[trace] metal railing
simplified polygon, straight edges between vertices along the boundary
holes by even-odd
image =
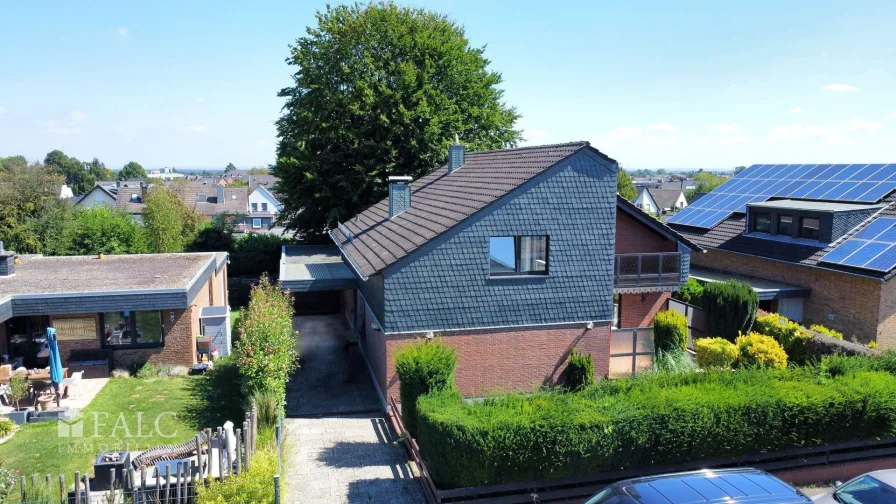
[[[670,252],[668,253],[644,253],[616,254],[614,268],[614,287],[626,288],[633,287],[676,286],[680,284],[681,258],[681,252]]]

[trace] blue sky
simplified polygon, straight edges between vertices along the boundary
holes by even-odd
[[[895,162],[896,154],[896,2],[757,1],[749,2],[573,2],[458,0],[413,3],[447,13],[465,27],[472,45],[485,45],[494,68],[503,73],[507,102],[517,107],[530,145],[586,139],[628,168],[722,168],[759,163],[858,162]],[[95,156],[116,168],[133,159],[149,167],[222,167],[228,162],[245,167],[273,162],[276,139],[273,123],[281,111],[277,90],[290,83],[291,68],[284,63],[289,47],[326,3],[314,1],[216,2],[1,2],[0,12],[0,157],[20,153],[37,160],[56,147],[85,160]]]

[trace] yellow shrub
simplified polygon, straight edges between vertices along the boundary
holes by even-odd
[[[736,345],[725,339],[716,337],[718,338],[699,338],[694,341],[694,349],[696,353],[696,359],[699,366],[705,368],[711,367],[724,368],[732,367],[736,361],[738,356],[738,350]]]
[[[814,324],[810,326],[810,330],[817,332],[827,335],[840,340],[843,340],[843,335],[842,333],[819,324]]]
[[[773,338],[752,331],[749,335],[745,336],[741,335],[735,341],[738,351],[738,361],[741,366],[754,367],[754,366],[781,369],[786,368],[787,364],[787,355],[782,345]]]

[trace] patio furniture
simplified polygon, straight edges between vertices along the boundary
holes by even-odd
[[[49,383],[51,379],[49,369],[43,369],[27,375],[27,379],[31,382],[45,382]],[[63,369],[63,377],[68,376],[68,372],[69,368],[65,367]]]
[[[192,457],[196,450],[196,440],[193,439],[184,443],[176,445],[165,445],[146,450],[132,460],[131,465],[134,470],[139,470],[144,467],[153,465],[157,462],[174,460]],[[199,432],[200,440],[200,444],[204,452],[207,450],[206,445],[210,442],[205,430]],[[204,468],[199,468],[200,474]]]
[[[12,370],[13,368],[11,364],[7,364],[3,365],[0,365],[0,384],[7,384],[12,376]]]
[[[0,384],[0,401],[5,404],[11,406],[11,402],[8,397],[7,393],[8,393],[9,388],[8,384]]]
[[[211,360],[211,353],[212,349],[211,344],[211,339],[207,337],[198,337],[196,342],[197,346],[197,360],[202,363],[204,355],[208,360]]]
[[[74,395],[80,395],[81,384],[85,371],[80,371],[72,373],[71,377],[63,379],[61,385],[65,397],[70,397]],[[77,391],[77,394],[73,393]]]
[[[69,367],[72,373],[84,370],[83,379],[104,378],[109,378],[113,366],[112,351],[105,349],[92,349],[90,350],[72,350],[67,361]]]

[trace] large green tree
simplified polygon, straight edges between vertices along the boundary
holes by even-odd
[[[84,163],[73,157],[68,156],[59,150],[54,150],[47,154],[44,161],[45,166],[54,171],[65,178],[65,183],[69,185],[75,194],[84,194],[93,188],[96,180],[96,177],[90,173]]]
[[[183,252],[188,243],[192,241],[198,230],[202,217],[196,210],[187,206],[176,185],[171,187],[165,186],[157,186],[152,188],[144,199],[145,205],[143,216],[143,221],[146,231],[147,241],[150,251],[158,253]]]
[[[443,15],[417,8],[401,7],[393,3],[367,3],[327,8],[317,14],[317,25],[296,41],[286,62],[296,67],[292,84],[278,93],[286,100],[284,112],[276,124],[280,140],[272,173],[279,178],[278,188],[284,208],[280,218],[287,228],[307,237],[318,235],[387,195],[386,178],[391,175],[405,175],[417,178],[446,163],[448,148],[456,136],[472,150],[494,149],[516,145],[522,133],[513,126],[520,115],[502,102],[501,75],[489,69],[490,61],[484,57],[484,48],[471,47],[462,27]]]
[[[126,164],[118,173],[117,180],[125,180],[133,178],[146,178],[146,173],[143,167],[139,163],[132,161]]]
[[[96,205],[91,207],[81,208],[76,212],[75,217],[65,228],[58,244],[52,252],[62,255],[89,255],[101,252],[109,254],[134,254],[147,252],[144,230],[133,216],[123,212],[104,205]]]
[[[620,166],[617,176],[617,193],[625,199],[629,201],[634,201],[638,193],[637,189],[628,173]]]
[[[62,177],[39,163],[27,164],[21,156],[3,159],[0,171],[0,238],[8,249],[21,253],[42,253],[49,240],[58,238],[57,233],[52,232],[59,221],[44,218],[50,214],[55,214],[57,219],[65,219],[60,213],[70,208],[71,204],[66,200],[59,199],[59,187],[63,182]]]
[[[91,162],[85,163],[85,167],[90,175],[96,180],[111,180],[114,176],[114,172],[106,167],[96,156]]]

